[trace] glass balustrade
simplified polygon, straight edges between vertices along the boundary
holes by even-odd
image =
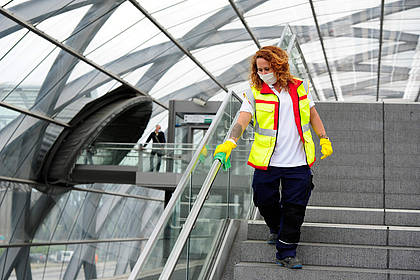
[[[183,173],[192,159],[193,154],[197,148],[199,144],[179,143],[167,143],[163,144],[155,143],[146,145],[146,143],[98,143],[83,150],[76,164],[97,165],[109,165],[132,166],[138,166],[139,172],[147,172],[152,171],[166,173],[164,172]],[[205,160],[207,155],[205,156],[203,151],[199,158],[200,161]],[[159,170],[157,170],[157,165],[159,161],[161,162]],[[205,147],[211,149],[215,147]]]

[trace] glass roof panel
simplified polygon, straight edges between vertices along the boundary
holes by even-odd
[[[237,63],[238,63],[245,59],[249,60],[248,58],[254,54],[258,49],[254,42],[252,40],[248,40],[242,42],[225,43],[197,50],[193,54],[200,62],[203,66],[216,76],[220,75],[225,71],[229,69]],[[245,69],[249,69],[249,61],[246,65]],[[226,42],[230,40],[235,38],[226,38]],[[246,33],[245,29],[242,33]]]
[[[89,2],[82,3],[78,3],[73,0],[58,0],[56,1],[14,1],[6,6],[16,16],[32,24],[41,30],[60,41],[61,41],[68,37],[77,25],[82,17],[86,14],[90,7]],[[14,22],[13,24],[1,25],[4,28],[18,25]],[[60,29],[56,27],[60,25]]]
[[[188,34],[187,37],[191,37],[190,31],[201,23],[207,18],[216,13],[229,3],[225,0],[202,1],[198,0],[189,0],[185,1],[179,2],[177,4],[157,12],[153,13],[153,17],[176,38],[181,40],[184,35]],[[136,1],[150,13],[157,8],[157,2],[152,0],[147,1]]]
[[[415,5],[415,2],[395,1],[385,0],[383,31],[384,29],[381,65],[380,90],[380,98],[384,99],[397,98],[402,98],[407,100],[414,101],[418,98],[420,86],[420,46],[419,42],[420,28],[420,4]]]
[[[341,72],[363,72],[374,80],[377,74],[377,68],[358,68],[358,64],[363,61],[365,57],[372,57],[376,55],[379,48],[379,39],[378,34],[368,31],[373,30],[379,30],[380,9],[381,10],[380,0],[372,1],[351,2],[343,0],[331,1],[318,1],[314,1],[315,14],[316,14],[324,43],[325,51],[331,73],[331,77],[335,87],[335,94],[340,101],[345,99],[346,93],[351,94],[348,89],[353,87],[357,87],[357,81],[355,85],[345,80],[341,80]],[[371,20],[369,26],[365,26],[357,35],[353,25],[373,19]],[[352,37],[356,37],[361,39],[352,39]]]
[[[152,97],[158,99],[178,90],[182,89],[186,92],[190,92],[189,85],[198,83],[199,82],[208,79],[208,76],[190,59],[184,56],[184,58],[175,63],[172,67],[166,71],[157,73],[153,76],[146,78],[150,79],[154,79],[159,78],[158,82],[154,86],[150,93]],[[200,89],[205,92],[209,87],[205,86]],[[213,81],[210,85],[213,86]]]
[[[82,97],[97,98],[105,94],[111,90],[115,88],[115,85],[121,85],[121,83],[113,79],[109,76],[98,70],[91,68],[88,74],[82,76],[74,80],[67,83],[62,90],[55,105],[55,109],[54,114],[60,111],[66,106]],[[84,62],[80,62],[80,63],[84,64]],[[84,67],[88,68],[89,66]]]
[[[0,131],[0,154],[4,155],[7,154],[7,162],[2,162],[2,168],[0,168],[0,176],[6,176],[10,177],[34,179],[34,172],[40,171],[41,165],[33,166],[33,162],[31,161],[33,154],[37,153],[42,141],[45,141],[44,134],[38,135],[39,131],[45,131],[44,129],[49,126],[54,128],[57,133],[61,132],[63,128],[39,119],[20,113]],[[51,145],[55,140],[56,134],[55,136],[49,139],[52,140],[47,144]]]
[[[26,2],[28,0],[1,0],[0,3],[1,6],[6,8],[10,8],[19,4]]]
[[[8,124],[18,117],[21,114],[18,112],[13,110],[0,106],[0,131]],[[4,137],[4,135],[1,136]]]
[[[133,85],[135,85],[138,81],[140,79],[138,78],[143,76],[153,64],[149,64],[142,67],[136,69],[123,75],[122,76],[123,79]]]
[[[141,3],[142,6],[149,11],[149,13],[153,14],[163,10],[169,9],[173,7],[184,3],[188,1],[189,0],[162,0],[158,1],[150,0],[142,0]]]
[[[2,47],[10,46],[0,59],[0,71],[3,75],[0,75],[0,84],[7,84],[17,86],[22,84],[27,85],[40,85],[45,78],[45,75],[33,74],[34,68],[50,68],[53,62],[54,57],[53,53],[57,54],[53,45],[33,33],[21,30],[16,33],[20,34],[15,38],[13,46],[9,44],[11,37],[10,35],[0,39],[0,43]],[[0,16],[1,21],[5,19],[5,16]],[[3,102],[7,96],[7,95],[2,97]]]
[[[24,35],[28,33],[28,31],[26,30],[22,29],[15,32],[0,38],[0,62],[14,46],[19,43],[20,40],[26,36]],[[11,21],[1,16],[0,20],[11,22]]]
[[[70,37],[75,30],[79,30],[84,27],[78,27],[79,22],[82,20],[85,15],[89,10],[90,6],[85,6],[80,8],[71,10],[67,12],[56,13],[58,14],[48,18],[39,23],[35,24],[37,28],[61,42]],[[93,22],[96,19],[92,19]],[[86,26],[89,23],[85,23]],[[58,25],[61,28],[57,28]]]
[[[68,121],[88,102],[121,84],[89,65],[55,46],[37,35],[29,32],[1,59],[0,70],[3,74],[0,79],[1,91],[0,100],[13,105],[52,117],[57,117],[58,120]],[[111,84],[98,91],[97,88],[109,82]]]
[[[111,62],[142,49],[146,49],[168,41],[168,39],[148,20],[144,16],[141,12],[134,7],[128,0],[119,7],[115,11],[101,28],[84,53],[86,57],[101,65]],[[153,60],[153,56],[146,58]]]
[[[318,74],[315,70],[320,68],[324,68],[325,60],[323,56],[322,49],[315,26],[309,2],[305,0],[293,1],[276,1],[272,0],[266,2],[244,14],[246,21],[251,28],[257,30],[264,26],[267,33],[270,34],[271,38],[263,32],[255,32],[256,37],[260,39],[261,46],[273,45],[277,45],[287,24],[290,24],[293,34],[295,34],[301,48],[316,88],[317,88],[321,100],[327,99],[323,93],[321,87],[331,88],[331,82],[327,79],[323,79],[323,75],[329,76],[321,73]],[[329,97],[333,98],[333,94]],[[318,79],[322,79],[322,82]]]
[[[279,26],[287,24],[292,25],[313,25],[313,19],[309,4],[307,0],[284,0],[282,1],[270,0],[244,14],[246,21],[250,27],[273,26]],[[247,0],[246,3],[253,0]]]

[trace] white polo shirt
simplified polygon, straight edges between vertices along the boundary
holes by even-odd
[[[279,111],[277,140],[275,149],[270,161],[269,165],[279,167],[291,167],[307,165],[305,152],[298,132],[294,118],[292,99],[287,91],[283,90],[279,93],[273,86],[269,86],[279,99]],[[243,93],[244,99],[240,111],[251,113],[253,115],[255,111],[255,100],[253,96],[251,88],[249,86]],[[313,101],[310,93],[308,93],[308,98],[310,101],[310,105],[311,109],[315,105]]]

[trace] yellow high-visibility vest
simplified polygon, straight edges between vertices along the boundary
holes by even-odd
[[[252,146],[248,161],[248,165],[258,169],[266,170],[269,165],[276,143],[277,139],[279,108],[279,99],[270,88],[267,84],[263,83],[262,89],[260,91],[253,87],[252,90],[255,101],[254,126],[254,142]],[[289,83],[289,93],[292,99],[294,116],[295,122],[305,151],[307,164],[311,167],[315,161],[315,147],[310,129],[310,109],[309,100],[302,80],[295,78],[295,83]]]

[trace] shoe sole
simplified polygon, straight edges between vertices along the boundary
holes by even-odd
[[[283,263],[279,261],[276,261],[276,264],[281,265],[279,266],[291,269],[300,269],[304,266],[302,265],[298,265],[290,266],[286,265]]]

